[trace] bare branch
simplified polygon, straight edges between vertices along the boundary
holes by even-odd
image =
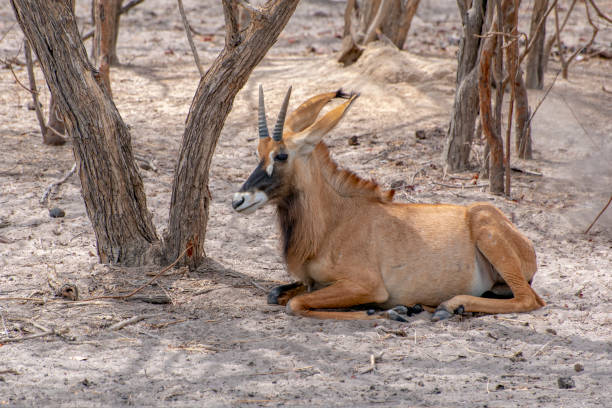
[[[31,50],[30,46],[26,38],[24,41],[24,50],[26,59],[27,69],[29,80],[30,88],[30,92],[32,96],[35,112],[40,125],[41,133],[44,137],[46,131],[46,127],[43,115],[40,106],[38,99],[38,95],[35,77],[33,68],[33,64]]]
[[[603,13],[600,10],[595,3],[594,0],[589,0],[589,1],[595,10],[599,17],[610,23],[612,23],[612,20]]]
[[[204,71],[200,62],[199,56],[192,37],[188,21],[185,14],[183,5],[182,0],[177,0],[178,4],[179,11],[184,25],[187,38],[193,54],[197,68],[200,74],[200,77],[204,76]]]

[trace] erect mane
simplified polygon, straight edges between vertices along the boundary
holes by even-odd
[[[339,167],[330,156],[327,146],[321,141],[316,147],[312,154],[315,155],[321,165],[323,173],[326,179],[337,193],[346,197],[359,197],[376,200],[383,202],[391,202],[395,193],[394,189],[388,190],[382,190],[378,184],[371,180],[367,180],[360,177],[353,172]]]

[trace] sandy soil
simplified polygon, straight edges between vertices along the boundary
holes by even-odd
[[[70,147],[44,147],[28,94],[17,84],[7,66],[0,69],[0,298],[33,297],[45,302],[0,300],[0,337],[18,338],[54,329],[54,335],[0,344],[0,406],[368,406],[609,407],[612,382],[612,316],[609,309],[612,287],[612,208],[600,219],[588,236],[582,233],[610,197],[612,181],[612,96],[601,88],[612,89],[610,59],[586,58],[572,66],[569,82],[558,78],[533,121],[535,160],[515,164],[543,176],[514,172],[512,200],[488,194],[484,188],[448,188],[439,184],[468,185],[474,171],[444,176],[440,155],[453,97],[458,16],[453,2],[424,2],[408,40],[409,54],[373,44],[357,64],[345,70],[335,63],[333,52],[340,48],[343,3],[304,0],[282,36],[236,99],[218,145],[211,176],[213,203],[206,245],[210,261],[198,271],[174,270],[146,289],[138,301],[71,302],[54,298],[54,290],[66,281],[76,285],[82,298],[126,292],[144,283],[158,268],[120,268],[96,263],[95,240],[82,201],[78,179],[73,176],[52,197],[47,208],[38,203],[46,186],[64,176],[74,162]],[[345,121],[326,140],[339,164],[398,190],[398,200],[429,203],[489,201],[499,206],[536,245],[539,269],[533,286],[549,305],[532,313],[456,318],[433,324],[425,312],[406,323],[317,321],[285,315],[284,308],[265,305],[265,289],[290,280],[280,258],[273,208],[266,208],[247,218],[231,212],[230,197],[255,166],[256,90],[259,83],[265,86],[269,112],[276,112],[287,85],[293,84],[292,106],[316,93],[344,87],[362,92]],[[119,54],[122,65],[112,70],[113,91],[118,109],[132,130],[134,150],[154,162],[156,170],[142,169],[148,202],[160,233],[167,223],[172,178],[185,120],[198,78],[174,2],[149,0],[122,19]],[[185,1],[191,23],[205,35],[195,36],[204,64],[210,64],[223,45],[223,24],[218,2]],[[16,56],[22,37],[7,3],[0,8],[1,59]],[[588,38],[588,27],[572,23],[568,30],[567,44]],[[79,22],[85,31],[90,29],[88,5],[79,3]],[[597,45],[610,46],[612,35],[609,28],[602,30]],[[112,325],[135,316],[145,319],[115,331]],[[552,84],[559,65],[553,59],[545,86]],[[49,218],[51,206],[65,210],[65,218]],[[529,91],[532,108],[546,91]],[[154,296],[171,299],[162,305],[141,301]],[[18,79],[28,82],[23,66],[14,66]],[[603,10],[612,10],[611,1],[598,1]],[[473,164],[477,164],[482,145],[476,145]],[[424,139],[415,138],[416,130],[426,130]],[[347,143],[356,134],[359,145]],[[39,87],[45,84],[37,70]]]

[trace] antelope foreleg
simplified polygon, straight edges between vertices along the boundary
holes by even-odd
[[[329,286],[310,293],[299,295],[291,299],[287,304],[287,312],[290,314],[323,319],[352,320],[358,320],[375,319],[381,317],[374,314],[370,314],[366,311],[322,311],[313,309],[324,309],[345,308],[358,305],[370,303],[379,303],[383,302],[389,297],[384,288],[378,288],[375,290],[365,288],[354,282],[348,281],[338,281]]]

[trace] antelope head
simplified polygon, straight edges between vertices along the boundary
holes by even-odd
[[[235,211],[248,214],[253,212],[268,202],[274,202],[290,193],[298,161],[306,160],[323,137],[327,133],[338,123],[358,94],[346,94],[341,91],[326,93],[311,98],[298,107],[285,121],[291,90],[291,86],[287,91],[271,137],[268,131],[264,103],[263,90],[260,84],[259,91],[259,100],[258,121],[259,141],[257,150],[260,162],[237,193],[233,195],[232,205]],[[341,105],[331,110],[317,120],[320,111],[328,102],[335,98],[349,99]]]

